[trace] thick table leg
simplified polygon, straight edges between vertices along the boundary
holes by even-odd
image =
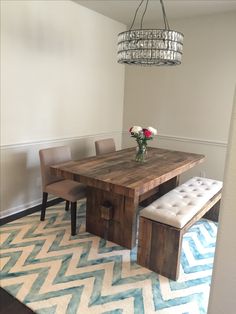
[[[179,176],[177,176],[163,183],[159,186],[159,190],[158,195],[160,197],[165,194],[167,193],[179,185]]]
[[[141,195],[140,194],[139,201],[140,205],[144,207],[148,206],[149,205],[154,201],[163,195],[167,193],[174,188],[179,185],[179,176],[176,176],[156,187]]]
[[[88,186],[87,191],[87,200],[86,223],[86,231],[99,236],[113,242],[130,249],[135,246],[137,222],[137,217],[138,197],[132,198],[94,188]]]

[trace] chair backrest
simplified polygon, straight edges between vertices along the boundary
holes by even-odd
[[[54,147],[40,150],[39,152],[40,160],[41,173],[42,177],[42,181],[43,191],[47,185],[58,181],[62,180],[63,178],[57,176],[53,176],[50,171],[50,166],[53,165],[63,163],[71,160],[71,151],[69,146],[63,146],[59,147]]]
[[[95,145],[96,155],[98,155],[106,153],[115,152],[116,150],[115,143],[113,138],[109,138],[107,139],[106,139],[95,141]]]

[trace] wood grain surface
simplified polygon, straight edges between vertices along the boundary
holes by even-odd
[[[182,229],[178,228],[143,217],[140,217],[139,224],[139,236],[137,256],[137,263],[172,280],[177,280],[179,276],[180,261],[182,246],[183,235],[188,231],[191,226],[207,213],[213,210],[219,209],[221,197],[221,190],[208,201],[207,201]]]
[[[134,160],[135,156],[135,148],[130,148],[99,156],[91,157],[68,163],[53,166],[54,174],[61,175],[66,178],[70,178],[90,186],[123,195],[126,195],[132,197],[136,194],[141,195],[168,180],[181,174],[204,160],[204,156],[202,155],[184,152],[174,151],[157,148],[148,147],[148,155],[146,163],[138,163]]]
[[[110,153],[52,166],[51,169],[53,174],[57,175],[80,182],[88,186],[87,201],[86,226],[86,230],[102,237],[107,236],[107,239],[129,248],[135,246],[137,208],[140,201],[144,201],[148,197],[158,196],[158,190],[160,195],[166,193],[178,184],[178,176],[184,172],[204,161],[204,155],[195,154],[186,152],[174,151],[164,149],[148,147],[148,155],[146,163],[136,163],[135,158],[136,148],[130,148]],[[113,208],[113,219],[104,222],[100,208],[104,206],[108,201]]]

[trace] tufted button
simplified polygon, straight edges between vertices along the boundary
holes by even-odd
[[[206,202],[222,188],[222,182],[205,178],[196,177],[191,179],[187,182],[164,195],[155,201],[150,205],[142,210],[141,209],[140,215],[147,218],[179,228],[182,228],[199,210],[202,206],[203,202]]]

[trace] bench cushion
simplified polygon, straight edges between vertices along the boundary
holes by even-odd
[[[185,226],[192,218],[222,187],[222,182],[206,178],[195,177],[182,184],[161,197],[145,208],[140,211],[140,216],[169,225],[177,228],[181,228]]]

